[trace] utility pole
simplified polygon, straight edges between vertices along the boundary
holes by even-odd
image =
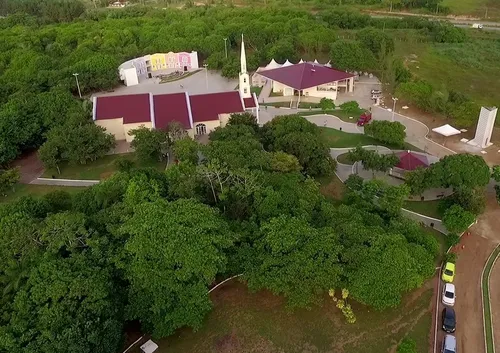
[[[208,64],[204,64],[203,67],[204,65],[206,76],[206,87],[208,93],[208,68],[207,70]]]
[[[79,96],[81,99],[82,97],[81,92],[79,84],[78,77],[79,74],[77,73],[73,73],[74,78],[75,77],[78,90]]]
[[[224,38],[224,41],[225,55],[226,60],[228,56],[227,51],[227,39],[229,38]]]
[[[394,122],[395,114],[396,103],[398,99],[399,98],[392,97],[393,102],[394,102],[393,104],[392,117],[391,121]]]
[[[486,7],[485,12],[485,19],[489,18],[488,17],[488,7]]]

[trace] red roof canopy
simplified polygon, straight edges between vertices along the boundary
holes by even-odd
[[[158,129],[165,129],[169,123],[176,121],[182,124],[185,129],[189,129],[192,128],[189,114],[188,103],[188,98],[186,93],[177,93],[173,94],[154,95],[154,107],[155,127]]]
[[[123,118],[123,124],[136,123],[145,123],[151,121],[150,114],[150,96],[149,92],[144,94],[139,94],[115,96],[99,97],[96,100],[95,115],[95,120],[103,120],[108,119]]]
[[[406,152],[401,152],[397,154],[400,160],[396,167],[402,169],[410,171],[417,169],[419,167],[428,167],[429,163],[427,157],[410,151],[404,151]]]
[[[256,106],[256,102],[253,96],[249,98],[243,98],[245,109],[248,108],[255,108]]]
[[[279,68],[261,71],[258,73],[261,75],[268,78],[298,90],[309,88],[328,83],[354,77],[352,74],[334,69],[318,64],[306,62],[288,66],[284,66]]]
[[[238,91],[233,91],[229,92],[225,92],[206,94],[194,95],[190,96],[191,108],[194,123],[195,122],[218,120],[218,114],[231,113],[239,113],[244,111],[243,102]]]

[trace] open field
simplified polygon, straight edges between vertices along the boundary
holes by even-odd
[[[431,325],[430,300],[432,293],[430,281],[420,289],[406,296],[403,304],[397,308],[379,312],[353,302],[352,305],[358,321],[352,325],[347,324],[341,313],[329,297],[325,298],[322,306],[314,306],[310,310],[304,309],[291,311],[286,308],[283,298],[275,296],[266,290],[251,294],[244,284],[234,281],[224,285],[212,294],[214,308],[207,317],[201,329],[195,333],[190,329],[182,329],[170,337],[157,341],[159,345],[158,353],[177,352],[202,353],[251,352],[283,352],[292,353],[305,352],[383,353],[394,350],[399,341],[407,335],[417,341],[417,353],[428,353],[428,337]],[[131,353],[139,353],[137,346]]]
[[[14,192],[11,191],[7,192],[7,196],[0,196],[0,203],[12,201],[23,196],[32,196],[39,197],[56,190],[61,190],[65,191],[69,193],[76,193],[86,188],[84,187],[75,187],[57,186],[41,185],[21,184],[17,184]]]
[[[443,44],[415,43],[400,41],[396,41],[396,55],[406,60],[407,65],[414,75],[428,81],[438,89],[442,87],[448,90],[453,89],[468,95],[479,103],[490,106],[500,104],[500,82],[498,78],[500,74],[500,41],[497,40],[497,33],[485,36],[492,36],[491,40],[476,40],[469,42],[454,44]]]
[[[122,158],[128,159],[134,161],[138,167],[154,167],[160,170],[166,169],[166,162],[150,161],[138,161],[134,153],[129,153],[123,154],[108,155],[93,162],[82,165],[81,164],[73,165],[64,164],[60,166],[61,174],[58,174],[57,170],[46,170],[41,177],[50,178],[53,176],[56,178],[67,179],[92,180],[98,180],[107,178],[113,174],[117,169],[115,162],[117,159]]]

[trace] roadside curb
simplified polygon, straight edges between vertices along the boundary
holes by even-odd
[[[482,306],[483,322],[483,326],[485,350],[486,353],[495,353],[495,342],[493,326],[493,320],[491,308],[491,295],[489,287],[491,273],[500,255],[500,244],[498,244],[493,250],[486,262],[483,268],[481,275],[481,298]],[[486,282],[488,293],[488,304],[489,310],[490,332],[492,344],[492,352],[488,348],[487,332],[486,323],[486,310],[484,298],[484,291],[483,284],[485,271],[493,256],[495,257],[488,271]]]

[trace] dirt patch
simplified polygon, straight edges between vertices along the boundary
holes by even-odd
[[[20,158],[13,162],[13,166],[21,168],[20,169],[21,174],[20,183],[28,184],[32,181],[40,176],[43,172],[44,168],[42,163],[38,157],[37,151],[33,151],[28,153],[23,154]]]
[[[239,352],[240,348],[240,343],[238,339],[238,338],[234,332],[231,332],[233,333],[224,336],[217,340],[215,344],[217,352],[224,353],[235,353]]]

